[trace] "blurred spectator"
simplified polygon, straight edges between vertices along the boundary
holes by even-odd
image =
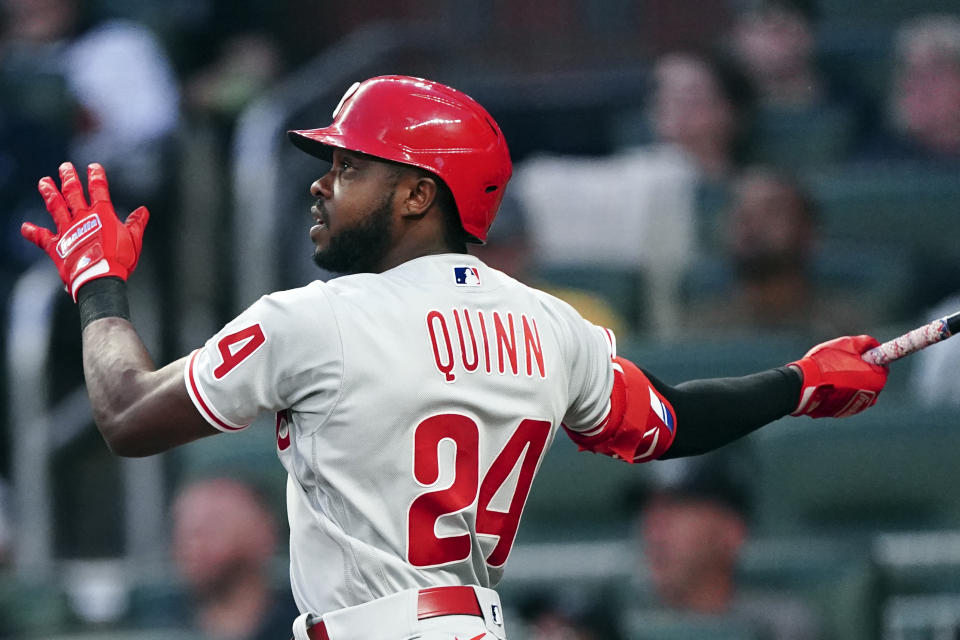
[[[555,273],[564,270],[593,274],[592,281],[599,291],[633,286],[629,296],[624,290],[623,315],[633,330],[651,330],[666,336],[678,326],[677,295],[680,275],[694,252],[694,173],[688,162],[679,154],[669,149],[637,149],[602,158],[534,157],[517,167],[511,186],[526,213],[538,269]]]
[[[235,479],[220,478],[199,481],[183,489],[175,499],[173,509],[173,553],[177,568],[190,590],[194,607],[194,626],[209,640],[272,640],[289,637],[292,622],[298,613],[288,592],[275,593],[271,583],[270,566],[277,544],[277,525],[274,515],[249,486]]]
[[[535,593],[521,602],[519,613],[522,628],[510,632],[525,640],[617,640],[616,620],[607,601],[596,601],[584,595],[582,589],[559,587],[557,591],[550,594],[544,593]]]
[[[816,32],[817,8],[814,0],[744,0],[731,30],[730,41],[731,52],[749,76],[758,94],[758,110],[756,120],[756,152],[763,160],[795,167],[845,159],[860,132],[859,116],[869,119],[865,110],[865,101],[858,98],[850,78],[837,79],[828,75],[816,58]]]
[[[561,613],[554,611],[544,611],[533,620],[527,636],[528,640],[600,640],[590,629],[584,629],[582,625],[565,617]]]
[[[655,87],[649,110],[649,118],[655,143],[674,148],[690,163],[696,175],[695,192],[696,238],[702,248],[711,249],[717,236],[718,216],[728,202],[730,181],[740,167],[750,159],[755,115],[755,90],[739,66],[727,58],[689,53],[671,53],[658,58],[653,69]]]
[[[939,406],[950,407],[960,407],[960,378],[956,374],[960,357],[960,342],[955,338],[914,354],[910,360],[911,370],[910,385],[913,397],[917,398],[922,405],[929,407]],[[920,318],[919,322],[924,323],[950,315],[960,310],[960,291],[946,298]]]
[[[702,456],[655,462],[652,469],[653,480],[644,492],[637,495],[639,532],[644,561],[648,569],[655,605],[689,616],[716,616],[718,622],[739,622],[769,640],[795,640],[819,638],[817,615],[803,601],[778,592],[768,591],[756,592],[745,589],[738,584],[736,571],[741,550],[748,539],[752,500],[751,489],[755,468],[752,451],[742,442]]]
[[[740,69],[724,59],[689,53],[670,53],[659,58],[654,65],[655,86],[650,115],[655,137],[660,142],[675,145],[685,152],[704,178],[711,180],[722,180],[730,176],[747,151],[754,97],[753,89]]]
[[[810,0],[754,0],[746,3],[738,14],[732,30],[731,45],[734,54],[753,81],[761,104],[804,108],[821,103],[828,88],[814,58],[815,46],[814,22],[816,15],[816,4]]]
[[[26,74],[33,70],[60,74],[72,102],[72,126],[69,157],[80,166],[95,161],[111,167],[112,193],[127,194],[130,199],[154,200],[149,194],[158,193],[163,177],[162,148],[178,123],[178,85],[165,52],[152,32],[142,25],[127,21],[97,21],[89,1],[83,0],[4,0],[4,65]]]
[[[938,162],[943,161],[960,162],[960,15],[923,15],[903,23],[897,31],[895,45],[895,66],[888,100],[891,131],[883,138],[874,141],[867,147],[867,155],[882,159],[901,159]]]
[[[54,153],[44,153],[43,166],[24,182],[34,189],[40,176],[56,175],[58,164],[69,159],[83,170],[88,163],[99,162],[109,170],[112,201],[122,214],[142,204],[150,204],[152,232],[146,241],[154,247],[147,255],[171,256],[176,238],[171,214],[177,194],[171,179],[175,167],[173,137],[179,122],[179,86],[163,44],[149,28],[137,22],[102,18],[96,11],[103,6],[91,0],[1,0],[3,33],[0,51],[0,76],[16,91],[3,97],[23,113],[28,113],[59,143]],[[156,268],[148,258],[134,289],[149,290],[149,295],[174,318],[179,316],[171,301],[171,269]],[[151,329],[161,333],[162,352],[169,352],[176,324],[169,322]],[[33,193],[34,212],[17,219],[48,220],[38,196]]]
[[[723,61],[691,52],[664,55],[655,63],[656,88],[648,111],[641,117],[651,123],[656,143],[623,147],[618,153],[602,158],[533,157],[518,167],[511,186],[528,215],[536,252],[541,264],[552,263],[623,270],[624,274],[639,273],[646,290],[638,296],[637,312],[628,314],[629,320],[641,319],[645,324],[639,328],[665,336],[673,334],[680,322],[677,303],[680,275],[701,247],[716,236],[716,215],[726,203],[730,178],[746,154],[752,93],[742,74]]]
[[[39,178],[53,171],[66,156],[66,140],[56,138],[56,132],[29,114],[19,113],[16,105],[11,104],[7,97],[0,97],[0,198],[5,203],[0,216],[0,314],[5,310],[3,305],[17,276],[43,254],[22,240],[18,230],[23,220],[42,221],[45,211],[36,187]],[[5,82],[0,76],[0,87]]]
[[[48,47],[34,47],[25,43],[47,38],[65,21],[74,19],[69,7],[62,11],[46,10],[44,1],[2,0],[0,4],[0,192],[4,205],[0,218],[0,300],[5,300],[14,279],[34,260],[42,254],[25,245],[18,231],[22,220],[40,221],[45,212],[36,190],[37,180],[57,167],[66,158],[71,128],[69,124],[73,112],[64,79]]]
[[[816,261],[819,238],[816,204],[801,185],[786,175],[769,168],[758,166],[747,169],[735,182],[733,200],[724,220],[723,244],[725,251],[718,263],[706,259],[691,271],[688,284],[695,292],[686,316],[690,328],[718,327],[732,332],[773,331],[792,331],[820,337],[839,335],[858,329],[860,314],[848,291],[836,291],[820,283]]]
[[[192,110],[218,117],[228,122],[233,120],[248,103],[279,77],[282,67],[282,56],[276,44],[268,35],[252,32],[243,32],[231,36],[223,44],[219,56],[189,78],[185,87],[185,101]]]

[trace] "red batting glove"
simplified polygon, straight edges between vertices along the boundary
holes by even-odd
[[[128,216],[125,223],[121,223],[113,208],[103,167],[95,163],[88,166],[88,187],[92,204],[87,204],[80,181],[72,164],[66,161],[59,168],[63,194],[50,177],[41,178],[38,188],[57,227],[57,234],[29,222],[24,222],[21,227],[22,235],[47,253],[55,264],[65,285],[76,302],[79,286],[94,279],[112,276],[126,280],[138,262],[144,229],[150,215],[146,207],[139,207]]]
[[[799,403],[792,416],[807,415],[814,418],[825,417],[847,417],[874,405],[886,382],[889,368],[868,363],[861,358],[861,354],[880,343],[868,335],[840,337],[823,343],[813,348],[802,359],[789,364],[800,369],[803,378]]]

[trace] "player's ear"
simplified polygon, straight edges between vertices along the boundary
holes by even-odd
[[[402,215],[413,217],[423,216],[436,200],[438,189],[436,179],[431,176],[417,172],[410,172],[401,179],[399,184],[400,192],[404,197]]]

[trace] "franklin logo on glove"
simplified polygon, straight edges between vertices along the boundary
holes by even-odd
[[[78,222],[74,226],[57,244],[57,251],[61,258],[65,258],[85,238],[89,236],[93,232],[101,228],[101,224],[100,219],[97,214],[93,214]]]

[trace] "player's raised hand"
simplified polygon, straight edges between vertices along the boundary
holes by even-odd
[[[860,355],[879,344],[877,340],[867,335],[839,337],[816,346],[801,359],[789,364],[801,370],[803,378],[798,406],[791,415],[807,415],[811,417],[845,417],[858,413],[874,404],[887,381],[888,367],[867,363]]]
[[[88,186],[90,205],[86,200],[81,182],[73,165],[67,161],[59,166],[61,188],[48,176],[39,181],[38,189],[56,226],[57,234],[29,222],[22,223],[21,233],[28,240],[44,250],[54,262],[64,283],[76,302],[79,287],[90,280],[111,276],[126,280],[137,264],[141,250],[143,233],[150,214],[145,207],[139,207],[131,213],[123,224],[118,218],[111,203],[105,171],[101,165],[95,163],[88,166]]]

